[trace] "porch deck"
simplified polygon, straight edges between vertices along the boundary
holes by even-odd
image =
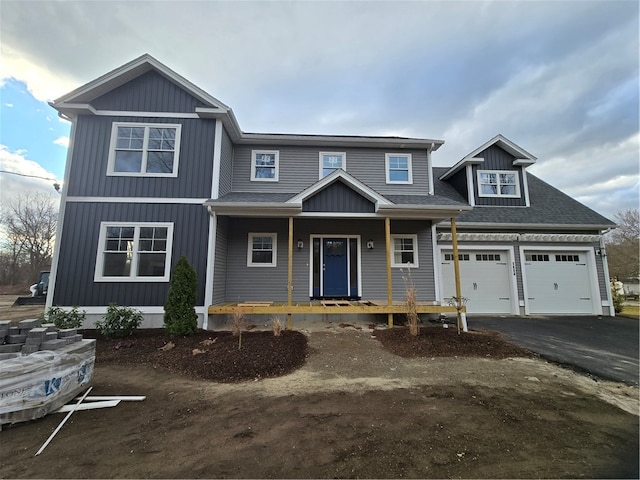
[[[219,315],[232,314],[239,311],[244,314],[284,314],[288,315],[303,314],[403,314],[408,313],[408,308],[404,302],[394,301],[391,305],[382,300],[362,300],[358,301],[340,300],[317,300],[319,301],[297,302],[288,303],[284,302],[262,301],[248,301],[236,303],[222,303],[208,306],[208,315]],[[456,306],[442,305],[437,302],[418,302],[416,306],[417,313],[458,313]],[[465,311],[464,306],[461,312]]]

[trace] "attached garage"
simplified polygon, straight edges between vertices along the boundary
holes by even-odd
[[[468,314],[510,314],[518,312],[517,307],[511,251],[507,250],[465,250],[459,250],[459,259],[461,283],[461,293],[463,297],[468,299],[466,305]],[[453,255],[452,250],[441,250],[441,292],[444,299],[456,296]]]
[[[596,313],[594,306],[599,303],[599,298],[592,285],[595,273],[585,251],[524,250],[524,279],[527,313],[532,314],[592,314]]]

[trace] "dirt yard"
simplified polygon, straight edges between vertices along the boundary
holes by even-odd
[[[40,456],[33,456],[64,417],[59,414],[5,428],[0,434],[0,471],[3,478],[519,478],[639,478],[639,388],[597,380],[548,363],[503,342],[498,336],[474,332],[457,341],[455,331],[429,330],[420,345],[411,345],[397,328],[391,332],[341,324],[309,332],[293,332],[279,345],[270,336],[243,334],[244,355],[236,356],[237,338],[220,332],[203,332],[200,337],[184,341],[146,333],[122,340],[99,340],[92,395],[146,395],[145,402],[124,402],[114,408],[76,412]],[[240,382],[237,376],[225,375],[214,380],[201,378],[206,371],[247,371],[238,363],[243,356],[255,369],[261,365],[266,369]],[[456,350],[446,357],[445,345]],[[265,370],[281,376],[266,378]],[[270,359],[262,346],[270,344]],[[171,341],[175,347],[160,350]],[[473,349],[475,356],[463,356]]]

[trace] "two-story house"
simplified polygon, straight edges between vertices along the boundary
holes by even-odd
[[[499,134],[449,169],[433,168],[431,155],[445,142],[439,140],[395,137],[261,134],[243,132],[230,108],[146,54],[52,102],[53,106],[72,126],[48,305],[80,306],[92,321],[101,318],[110,302],[134,307],[145,313],[145,326],[161,326],[172,266],[184,254],[198,272],[198,313],[204,328],[214,323],[213,314],[228,312],[240,304],[250,313],[287,312],[296,315],[318,314],[318,303],[330,314],[351,306],[361,313],[392,313],[390,307],[403,301],[409,271],[424,312],[437,312],[455,292],[453,247],[458,239],[461,286],[468,313],[613,315],[601,232],[613,223],[525,171],[537,159]],[[458,235],[451,233],[457,222]]]

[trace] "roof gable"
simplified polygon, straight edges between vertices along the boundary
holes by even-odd
[[[488,148],[494,145],[499,147],[514,157],[513,166],[527,166],[535,163],[537,158],[502,135],[498,134],[490,140],[474,150],[439,177],[442,181],[447,179],[469,164],[482,164],[484,159],[476,156],[483,152]]]
[[[206,107],[224,110],[229,110],[228,106],[216,99],[148,54],[145,54],[111,71],[61,97],[54,101],[53,105],[66,104],[86,104],[129,82],[150,71],[155,71],[196,98]]]
[[[389,200],[352,176],[342,169],[337,169],[329,175],[319,180],[304,190],[287,201],[287,203],[301,203],[308,199],[335,182],[340,181],[349,188],[370,201],[377,206],[390,204]]]

